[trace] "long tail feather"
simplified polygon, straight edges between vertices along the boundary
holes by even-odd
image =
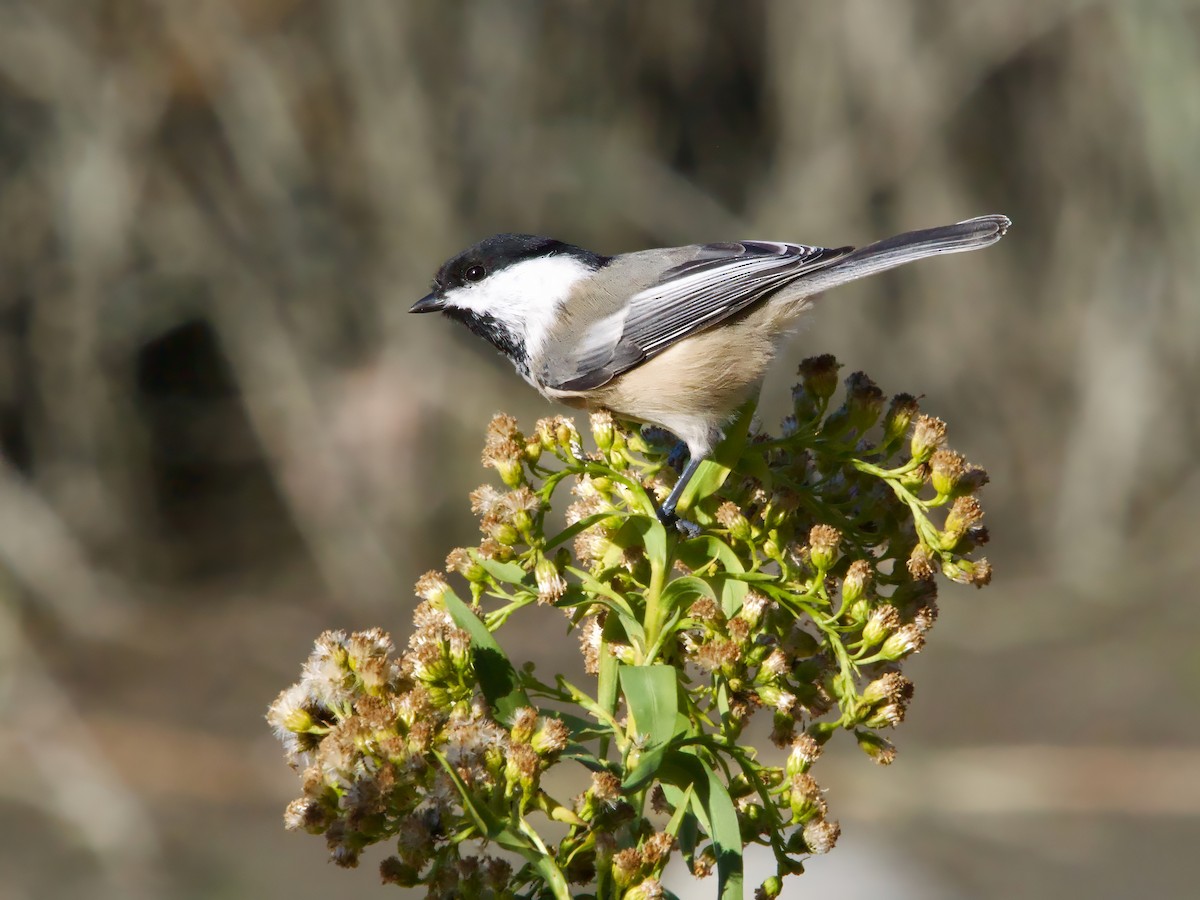
[[[816,293],[850,281],[871,275],[933,255],[969,251],[989,246],[1003,237],[1012,222],[1005,216],[994,214],[970,219],[956,224],[904,233],[857,249],[829,266],[802,277],[799,282],[806,294]]]

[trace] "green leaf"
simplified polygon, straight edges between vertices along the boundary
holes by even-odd
[[[644,645],[645,635],[641,622],[635,616],[625,597],[584,570],[567,566],[567,571],[579,579],[585,588],[593,594],[594,601],[601,603],[613,611],[624,630],[624,639]]]
[[[711,584],[696,576],[683,576],[670,582],[663,591],[660,601],[668,612],[673,611],[686,598],[699,596],[708,598],[716,601],[716,596]]]
[[[665,571],[668,565],[666,530],[656,517],[648,516],[631,516],[630,523],[640,536],[647,558],[651,565]]]
[[[728,543],[712,535],[702,535],[682,543],[677,550],[677,555],[689,568],[699,569],[715,558],[731,577],[720,579],[722,608],[728,618],[736,615],[750,589],[739,576],[745,576],[744,566],[739,556]]]
[[[597,513],[583,518],[564,529],[546,542],[545,549],[549,550],[573,538],[580,533],[597,524],[613,518],[619,518],[628,514],[622,511],[613,511]]]
[[[514,562],[503,562],[485,557],[477,552],[472,554],[474,559],[487,573],[499,582],[517,585],[523,584],[528,573],[518,564]]]
[[[447,611],[457,626],[470,634],[473,661],[480,688],[500,722],[510,724],[518,708],[533,706],[520,684],[517,672],[491,633],[471,609],[451,590],[447,590],[441,595]]]
[[[622,786],[624,790],[636,790],[649,781],[654,775],[664,754],[677,730],[678,710],[678,675],[675,667],[656,665],[635,667],[623,666],[619,669],[620,685],[627,702],[635,731],[643,738],[643,746],[638,762],[632,771],[627,774]]]
[[[694,754],[684,751],[669,753],[659,770],[660,779],[682,789],[693,786],[692,809],[713,842],[717,858],[719,897],[723,900],[741,900],[743,888],[743,865],[741,837],[735,806],[724,784],[710,766]]]
[[[665,796],[675,812],[671,822],[682,813],[682,820],[677,830],[671,833],[676,837],[688,868],[692,869],[695,859],[695,852],[701,840],[699,823],[691,806],[691,799],[694,790],[690,782],[683,789],[665,781],[661,781]]]

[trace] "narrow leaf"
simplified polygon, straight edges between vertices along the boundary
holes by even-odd
[[[517,672],[493,636],[483,623],[461,599],[451,590],[447,590],[441,595],[447,611],[457,626],[470,635],[473,662],[482,692],[501,723],[510,724],[518,708],[533,706],[520,684]]]

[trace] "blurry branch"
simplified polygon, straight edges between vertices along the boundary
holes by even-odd
[[[188,229],[212,258],[226,259],[226,276],[215,289],[211,302],[213,323],[241,389],[240,397],[267,458],[273,463],[271,471],[330,591],[337,597],[358,602],[377,602],[394,595],[398,584],[393,563],[372,525],[363,516],[353,469],[343,464],[328,428],[331,413],[324,408],[313,380],[315,364],[293,339],[279,311],[287,292],[283,286],[264,282],[250,262],[251,250],[230,223],[237,220],[223,206],[233,201],[220,185],[204,181],[203,173],[193,172],[199,183],[180,182],[196,203],[187,213],[201,217]]]
[[[1127,252],[1115,241],[1101,257],[1111,262],[1097,279],[1077,349],[1077,389],[1081,397],[1072,421],[1065,426],[1066,446],[1057,502],[1052,507],[1058,511],[1056,558],[1060,561],[1059,580],[1083,588],[1098,588],[1107,582],[1114,571],[1125,569],[1129,563],[1121,549],[1128,539],[1129,521],[1144,477],[1143,464],[1154,432],[1153,418],[1158,411],[1148,398],[1163,396],[1163,370],[1155,357],[1153,335],[1158,325],[1163,284],[1122,284],[1123,258]],[[1114,428],[1114,414],[1118,409],[1122,428]],[[1139,295],[1136,307],[1128,303],[1129,296]]]
[[[71,834],[89,851],[103,875],[108,889],[95,892],[95,897],[161,897],[155,886],[160,850],[154,824],[139,795],[110,767],[106,754],[65,693],[42,664],[37,652],[27,641],[10,601],[0,592],[0,717],[20,727],[8,727],[0,741],[0,792],[69,827]]]
[[[68,527],[38,492],[32,488],[0,457],[0,577],[6,572],[45,610],[53,614],[56,626],[77,638],[114,637],[124,632],[129,616],[111,575],[99,573],[89,562],[85,549],[81,547]]]

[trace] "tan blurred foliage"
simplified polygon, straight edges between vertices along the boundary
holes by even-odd
[[[946,597],[943,630],[919,663],[929,667],[887,789],[905,791],[904,759],[960,745],[988,744],[950,787],[926,777],[882,811],[860,781],[845,788],[865,832],[915,861],[911,895],[1055,896],[1067,885],[1095,896],[1170,895],[1185,874],[1173,851],[1196,839],[1200,805],[1138,789],[1141,747],[1185,748],[1152,757],[1193,781],[1200,745],[1197,639],[1200,338],[1200,5],[1188,2],[901,0],[610,3],[245,0],[8,0],[0,3],[0,702],[0,820],[5,897],[384,894],[371,872],[328,872],[317,844],[281,832],[278,814],[292,789],[260,717],[321,628],[377,624],[402,632],[413,578],[471,535],[464,494],[482,479],[477,450],[488,415],[500,406],[527,419],[547,409],[489,349],[447,323],[405,316],[442,258],[492,231],[538,231],[609,253],[655,245],[754,237],[843,245],[991,211],[1013,217],[1012,234],[989,252],[929,263],[842,290],[818,308],[794,356],[828,351],[949,420],[955,442],[986,466],[997,583],[984,599]],[[983,777],[998,758],[1037,789],[1037,802],[1012,804],[1012,783]],[[1080,746],[1094,779],[1066,785],[1061,754]],[[791,371],[769,383],[763,410],[778,413]],[[546,643],[504,636],[519,660]],[[1079,790],[1112,803],[1072,803]]]

